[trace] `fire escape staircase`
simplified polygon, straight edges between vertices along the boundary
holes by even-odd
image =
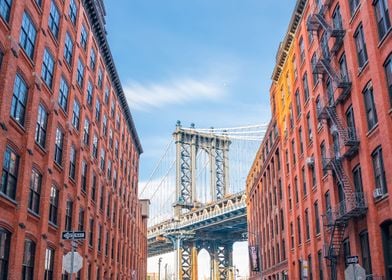
[[[307,22],[307,30],[310,32],[318,32],[321,28],[327,32],[328,37],[332,37],[336,39],[330,51],[328,45],[326,48],[322,48],[317,52],[321,54],[315,66],[313,64],[313,74],[327,74],[335,83],[337,88],[341,89],[341,92],[336,100],[336,104],[343,102],[347,99],[351,91],[352,83],[348,79],[348,77],[342,77],[335,72],[330,63],[330,56],[329,52],[335,55],[337,54],[343,44],[343,39],[345,35],[345,30],[342,28],[336,28],[330,25],[325,19],[325,12],[328,7],[328,3],[324,3],[320,8],[316,9],[316,12],[311,15],[310,16]]]
[[[338,157],[333,157],[328,159],[324,159],[325,163],[325,169],[332,170],[343,189],[344,195],[344,199],[335,206],[334,208],[327,210],[326,215],[324,217],[324,225],[330,228],[330,242],[327,248],[325,257],[330,261],[332,276],[331,274],[332,279],[336,279],[336,267],[343,241],[346,228],[350,219],[359,217],[365,214],[367,210],[367,205],[365,199],[364,194],[359,192],[354,192],[349,179],[345,173],[342,164],[342,159]]]

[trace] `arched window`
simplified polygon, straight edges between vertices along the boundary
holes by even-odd
[[[29,239],[26,239],[24,245],[24,251],[22,269],[22,280],[30,280],[34,279],[34,268],[35,252],[36,246],[35,242]]]
[[[8,265],[10,248],[11,234],[9,231],[1,227],[0,228],[0,279],[7,279],[8,273]]]

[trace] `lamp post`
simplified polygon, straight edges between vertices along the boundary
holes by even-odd
[[[158,261],[158,280],[162,279],[161,278],[160,275],[160,271],[162,259],[162,257],[160,257]]]
[[[166,263],[164,267],[165,269],[165,275],[164,280],[167,280],[167,270],[168,264]]]
[[[256,258],[257,257],[259,261],[258,266],[259,270],[260,280],[262,280],[262,265],[260,253],[261,248],[260,247],[261,245],[259,241],[259,234],[257,233],[252,232],[248,231],[248,232],[243,234],[243,236],[248,238],[249,241],[248,235],[251,234],[256,237],[256,242],[255,246],[257,247],[258,251],[256,252],[257,254]],[[252,259],[249,260],[252,261]]]

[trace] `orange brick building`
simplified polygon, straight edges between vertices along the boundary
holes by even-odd
[[[142,150],[110,51],[105,32],[105,10],[102,0],[0,0],[0,160],[2,168],[0,191],[0,279],[68,279],[67,274],[62,275],[62,258],[70,249],[70,242],[61,239],[61,232],[71,230],[86,231],[86,240],[78,244],[78,252],[84,257],[84,265],[76,279],[145,279],[147,254],[146,233],[146,222],[147,214],[137,195],[139,157]]]
[[[392,78],[391,1],[384,0],[366,1],[346,0],[298,0],[286,36],[279,49],[270,92],[272,115],[271,126],[277,126],[277,138],[272,143],[268,134],[260,148],[248,178],[249,232],[258,233],[250,236],[250,243],[261,244],[262,279],[343,279],[347,256],[358,256],[360,265],[365,269],[369,279],[392,279],[392,202],[389,194],[392,190],[392,158],[387,156],[392,153]],[[275,191],[279,191],[279,182],[282,183],[283,202],[276,207],[274,203]],[[283,218],[275,222],[271,213],[279,212],[283,208]],[[287,264],[276,249],[278,241],[281,250],[286,250]],[[284,221],[280,234],[272,235],[272,229]],[[281,274],[282,264],[286,265],[287,277]],[[251,273],[253,279],[260,279],[260,273]],[[281,169],[277,170],[277,161],[281,162]],[[272,203],[272,211],[267,208]]]

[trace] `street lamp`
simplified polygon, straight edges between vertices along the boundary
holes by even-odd
[[[160,257],[158,261],[158,280],[160,280],[161,279],[160,274],[160,270],[162,259],[162,257]]]
[[[249,244],[249,249],[250,265],[252,269],[253,272],[258,271],[260,275],[260,279],[262,280],[262,265],[260,253],[261,247],[260,249],[261,245],[259,242],[259,234],[257,233],[252,232],[248,231],[248,232],[243,234],[244,239],[246,237],[247,237],[249,241],[248,234],[252,234],[256,239],[256,244],[252,246],[250,245]]]
[[[167,280],[167,270],[168,264],[166,263],[164,267],[165,269],[165,275],[164,280]]]

